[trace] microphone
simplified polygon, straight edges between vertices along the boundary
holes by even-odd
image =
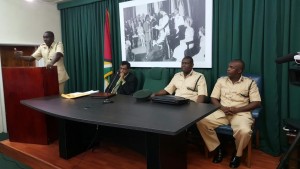
[[[119,74],[119,71],[117,71],[115,77],[114,75],[113,79],[105,91],[106,93],[110,93],[111,91],[109,90],[112,90],[112,86],[113,84],[116,80]]]
[[[296,54],[299,54],[297,53],[291,53],[289,54],[288,54],[285,56],[277,58],[275,61],[277,64],[281,64],[287,62],[297,60],[298,60],[300,59],[294,56],[300,56]]]

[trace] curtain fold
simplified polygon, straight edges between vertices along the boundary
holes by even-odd
[[[58,9],[61,10],[66,8],[70,8],[79,6],[86,5],[90,3],[95,3],[93,2],[102,1],[100,0],[83,0],[85,1],[79,0],[74,0],[67,2],[63,3],[59,3],[57,6]]]
[[[120,29],[119,12],[119,2],[125,2],[128,0],[120,0],[118,1],[109,1],[111,2],[109,5],[109,9],[111,13],[111,25],[112,23],[111,29],[112,35],[111,33],[112,41],[112,45],[114,50],[112,51],[113,59],[113,71],[116,72],[118,71],[120,63],[121,63],[122,59],[121,41],[120,33]]]
[[[64,46],[65,52],[65,56],[64,58],[66,66],[67,72],[69,73],[70,79],[67,83],[67,92],[94,90],[103,89],[103,42],[104,30],[105,12],[106,6],[104,2],[97,2],[71,8],[62,9],[61,12],[62,38]]]
[[[292,63],[277,65],[275,59],[292,52],[300,51],[300,24],[299,20],[300,0],[214,0],[213,7],[213,26],[212,63],[213,65],[211,69],[194,69],[204,74],[208,85],[208,92],[210,93],[218,77],[222,75],[226,74],[227,66],[230,60],[238,58],[245,61],[245,72],[249,72],[263,75],[264,90],[262,94],[263,114],[261,114],[260,127],[260,149],[273,155],[279,155],[282,147],[286,145],[286,137],[282,131],[282,118],[296,118],[300,119],[300,115],[297,101],[300,95],[300,87],[290,84],[288,80],[288,69],[295,65]],[[65,46],[65,61],[67,70],[71,78],[67,84],[69,92],[103,88],[103,40],[105,9],[108,9],[111,15],[111,28],[113,63],[113,68],[116,72],[122,59],[121,55],[119,11],[118,3],[127,1],[125,0],[102,0],[102,1],[74,7],[70,8],[61,9],[62,27],[63,42]],[[170,68],[170,76],[181,70],[179,69]],[[145,71],[149,68],[136,68],[136,71]]]
[[[300,28],[299,15],[300,5],[300,1],[296,0],[288,0],[286,1],[282,0],[278,10],[282,11],[282,14],[280,18],[279,26],[279,33],[281,41],[278,42],[278,53],[282,56],[288,53],[296,52],[300,51],[300,31],[299,33]],[[288,77],[288,69],[296,66],[296,67],[300,68],[293,62],[283,64],[281,65],[277,65],[277,75],[278,81],[279,104],[278,108],[280,113],[279,114],[281,119],[288,118],[300,119],[299,106],[297,106],[299,102],[298,100],[300,95],[300,86],[290,85]],[[284,135],[283,131],[281,131],[281,141],[282,145],[286,145],[286,139]]]

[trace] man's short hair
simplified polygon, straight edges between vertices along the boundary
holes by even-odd
[[[241,66],[242,71],[244,71],[245,65],[244,61],[240,59],[234,59],[230,62],[239,62],[240,63],[242,67]]]
[[[130,70],[131,66],[130,63],[127,61],[123,61],[122,60],[121,65],[126,65],[128,70],[129,68]]]
[[[193,58],[190,56],[186,56],[182,59],[186,59],[190,60],[190,61],[193,65]]]
[[[54,38],[54,33],[51,31],[46,31],[45,33],[49,34],[50,36]]]

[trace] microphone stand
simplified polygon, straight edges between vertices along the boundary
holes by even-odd
[[[107,90],[105,91],[107,98],[102,102],[104,103],[102,104],[113,103],[113,101],[109,99],[108,92],[109,94],[111,89],[112,91],[112,86],[115,81],[116,80],[118,75],[119,75],[119,70],[114,77],[112,81],[109,85]]]

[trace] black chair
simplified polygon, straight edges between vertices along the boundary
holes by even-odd
[[[252,127],[253,127],[253,135],[255,136],[256,142],[256,146],[260,145],[259,144],[259,116],[262,110],[261,106],[260,108],[257,108],[250,113],[252,113],[252,117],[256,120],[255,121]],[[233,131],[230,125],[222,125],[215,129],[217,133],[218,134],[230,136],[233,136]],[[249,77],[255,81],[259,89],[260,94],[262,94],[262,77],[258,75],[252,74],[244,74],[243,76]],[[247,158],[246,163],[249,168],[251,167],[251,163],[252,147],[252,139],[250,139],[250,140],[247,147]]]
[[[148,89],[153,92],[157,92],[163,89],[168,85],[169,81],[169,73],[168,69],[156,67],[149,69],[145,74],[145,78],[144,82],[143,89]]]

